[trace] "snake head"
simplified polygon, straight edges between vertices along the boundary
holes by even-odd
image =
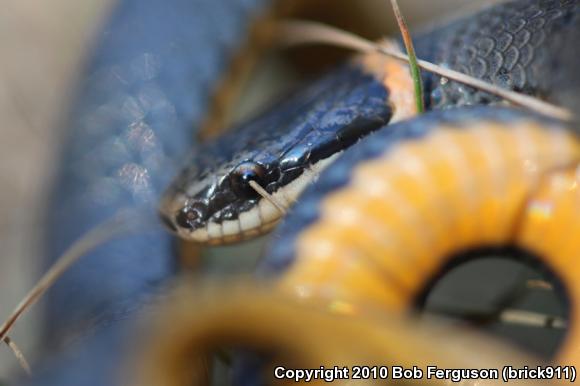
[[[261,234],[273,226],[279,219],[281,215],[277,209],[263,199],[250,185],[251,180],[274,195],[278,189],[280,181],[280,169],[278,163],[271,159],[266,164],[246,159],[236,159],[229,162],[222,162],[218,168],[210,166],[200,169],[204,155],[193,160],[193,166],[184,170],[164,196],[161,207],[161,214],[165,223],[183,238],[201,243],[218,244],[236,241]]]
[[[263,234],[277,224],[286,209],[297,200],[299,195],[318,174],[343,151],[365,136],[389,123],[395,116],[391,95],[383,81],[383,76],[357,62],[345,66],[292,95],[254,119],[235,128],[218,139],[200,146],[194,152],[194,157],[168,190],[162,202],[161,213],[166,223],[183,238],[197,242],[214,244],[233,242]]]

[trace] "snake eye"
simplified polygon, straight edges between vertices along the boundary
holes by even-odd
[[[204,214],[203,206],[194,204],[186,206],[177,213],[175,220],[177,225],[182,228],[189,229],[194,229],[198,227],[197,225],[202,222]]]
[[[263,165],[252,162],[243,162],[238,165],[231,171],[229,180],[231,187],[235,194],[244,197],[254,197],[256,193],[249,184],[250,181],[256,181],[259,185],[264,186],[264,182],[267,172]]]

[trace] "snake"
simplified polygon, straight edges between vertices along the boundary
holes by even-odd
[[[344,150],[363,137],[387,124],[411,117],[415,112],[412,105],[411,80],[403,64],[374,56],[357,59],[288,97],[274,108],[203,146],[189,162],[191,166],[186,167],[167,191],[162,201],[161,211],[168,225],[182,237],[199,243],[218,244],[230,243],[257,236],[271,230],[281,218],[281,211],[268,200],[258,195],[249,184],[250,180],[258,183],[276,200],[289,207],[309,183]],[[401,91],[393,91],[399,87]]]
[[[93,47],[64,124],[66,133],[47,215],[47,264],[55,260],[71,242],[121,209],[136,206],[161,207],[163,222],[183,237],[202,242],[233,242],[270,230],[282,217],[268,205],[244,185],[253,178],[290,203],[308,185],[305,176],[316,178],[337,154],[358,143],[362,137],[378,132],[403,109],[392,102],[409,99],[391,88],[386,67],[370,56],[359,57],[286,99],[271,111],[231,132],[228,143],[218,155],[220,142],[196,147],[184,172],[179,173],[202,125],[216,89],[229,87],[228,62],[238,63],[235,52],[244,47],[256,21],[268,16],[273,5],[269,1],[237,0],[216,2],[207,0],[173,0],[166,2],[124,0],[114,7]],[[130,319],[175,272],[175,239],[164,230],[122,238],[98,248],[64,275],[47,297],[46,344],[52,351],[50,363],[30,384],[109,384],[123,350],[111,350],[131,328]],[[571,29],[577,25],[578,6],[576,1],[516,1],[496,7],[416,37],[418,57],[454,68],[489,81],[555,102],[566,102],[565,93],[555,93],[553,85],[559,75],[545,76],[561,64],[556,60]],[[429,109],[485,103],[502,103],[492,96],[433,75],[424,76]],[[273,123],[277,130],[265,134],[259,129]],[[218,171],[207,167],[219,159]],[[264,152],[266,140],[275,152]],[[289,127],[304,122],[318,126]],[[338,129],[343,135],[332,136],[329,131]],[[81,338],[76,337],[89,329],[93,333]],[[283,154],[282,158],[267,158],[276,152]],[[296,213],[312,200],[304,199]],[[279,125],[282,116],[293,117]],[[280,137],[285,126],[289,137]],[[272,252],[272,263],[281,255]],[[324,108],[334,113],[324,115]]]

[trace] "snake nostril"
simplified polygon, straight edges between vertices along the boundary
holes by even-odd
[[[201,226],[204,213],[202,207],[204,206],[196,202],[196,204],[186,206],[177,213],[175,217],[175,226],[185,229],[192,230]]]

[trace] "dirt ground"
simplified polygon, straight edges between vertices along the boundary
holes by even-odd
[[[59,136],[58,118],[66,106],[67,97],[76,76],[82,56],[99,21],[111,1],[86,0],[82,1],[65,0],[35,1],[2,0],[0,15],[0,113],[3,123],[0,128],[0,317],[4,318],[40,275],[38,262],[42,254],[39,241],[42,227],[41,217],[45,202],[46,186],[53,167]],[[414,26],[438,20],[450,11],[456,13],[494,1],[468,0],[404,0],[400,6]],[[34,358],[38,314],[33,311],[23,318],[12,335],[29,358]],[[10,371],[18,371],[15,360],[5,347],[0,347],[0,380],[6,378]],[[371,0],[372,7],[385,10],[374,15],[389,15],[388,0]]]

